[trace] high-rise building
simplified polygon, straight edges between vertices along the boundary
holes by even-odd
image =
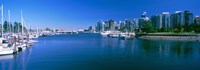
[[[172,28],[176,28],[184,25],[184,15],[182,11],[176,11],[175,13],[170,15],[171,26]]]
[[[125,22],[123,21],[119,21],[120,32],[121,31],[125,31]]]
[[[176,20],[178,21],[176,22],[182,26],[184,25],[184,15],[182,11],[176,11],[175,13],[177,16]]]
[[[162,17],[162,28],[171,28],[170,25],[170,16],[169,12],[163,12]]]
[[[134,23],[134,27],[135,29],[139,29],[139,21],[136,17],[133,21]]]
[[[108,21],[109,25],[109,30],[113,31],[114,29],[115,31],[115,27],[114,24],[115,26],[115,21],[112,19],[111,19]]]
[[[151,20],[152,24],[153,25],[155,29],[161,29],[162,27],[162,14],[157,14],[159,15],[155,15],[151,16]]]
[[[92,26],[89,26],[88,31],[92,31],[93,30]]]
[[[105,24],[101,19],[98,23],[97,21],[96,30],[97,31],[104,31],[105,27]]]
[[[139,17],[139,27],[141,28],[145,22],[149,20],[149,18],[145,15],[148,13],[144,12],[143,13],[141,17],[140,19]]]
[[[192,13],[189,11],[184,11],[184,20],[185,26],[188,26],[192,24],[193,22],[194,24],[193,20],[194,21],[193,13]]]
[[[194,19],[194,24],[198,24],[199,26],[200,22],[200,17],[198,16],[197,15]]]
[[[129,18],[125,20],[125,26],[128,31],[133,31],[134,29],[134,22]]]

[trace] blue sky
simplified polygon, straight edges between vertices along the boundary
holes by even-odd
[[[8,8],[11,12],[11,20],[12,22],[16,21],[20,21],[20,12],[22,9],[24,18],[27,26],[31,25],[33,27],[43,28],[47,27],[54,28],[60,28],[68,30],[77,29],[81,29],[86,28],[91,25],[93,25],[94,26],[99,19],[105,20],[114,19],[118,21],[123,20],[129,17],[133,19],[134,18],[139,18],[142,13],[142,12],[146,11],[148,16],[150,16],[154,14],[159,14],[163,12],[168,12],[173,13],[177,10],[182,10],[180,11],[189,10],[192,12],[196,15],[200,15],[200,1],[198,0],[0,0],[0,4],[4,4],[4,10],[5,20],[8,20],[7,13]]]

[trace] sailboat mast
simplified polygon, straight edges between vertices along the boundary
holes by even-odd
[[[22,11],[21,12],[21,18],[22,30],[22,36],[23,34],[23,26],[24,28],[23,23]]]
[[[8,17],[9,23],[8,22],[9,33],[11,33],[11,27],[10,14],[10,10],[8,10],[8,15],[9,19]]]
[[[2,3],[1,10],[2,19],[2,23],[1,32],[3,38],[3,21],[4,23],[3,18],[3,5]]]

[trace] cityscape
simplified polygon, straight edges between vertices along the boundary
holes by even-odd
[[[200,17],[196,15],[195,16],[192,12],[185,10],[187,11],[174,11],[176,12],[171,14],[168,12],[164,12],[160,14],[153,15],[148,17],[147,14],[147,12],[143,12],[141,15],[141,17],[132,19],[130,18],[128,18],[123,21],[116,21],[113,19],[111,19],[107,21],[99,20],[95,26],[95,27],[90,26],[88,29],[88,31],[95,31],[99,32],[106,31],[115,30],[125,32],[127,30],[133,32],[133,31],[137,32],[141,32],[144,24],[149,21],[150,21],[152,26],[153,26],[154,31],[152,32],[180,32],[181,28],[183,30],[182,32],[192,32],[199,33],[200,31],[199,24],[200,26]]]
[[[200,31],[200,13],[199,0],[0,0],[0,70],[200,70]]]

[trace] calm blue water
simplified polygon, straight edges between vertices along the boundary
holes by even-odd
[[[16,55],[4,56],[0,56],[0,70],[196,70],[200,70],[200,42],[195,42],[173,41],[154,41],[137,39],[133,40],[129,40],[129,41],[112,38],[103,37],[97,34],[73,34],[71,35],[62,35],[43,37],[38,38],[39,43],[35,43],[33,47],[26,50]]]

